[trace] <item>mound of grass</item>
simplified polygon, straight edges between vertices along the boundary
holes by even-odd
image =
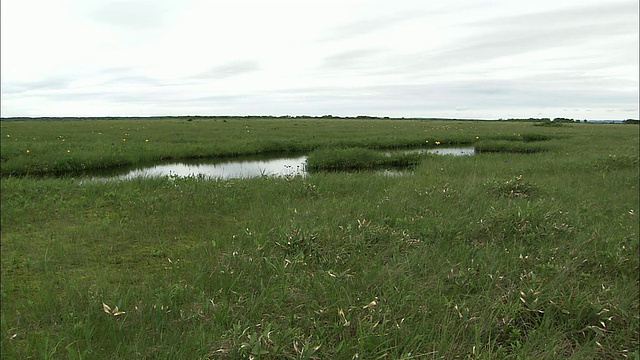
[[[523,142],[544,141],[550,140],[555,137],[547,134],[535,133],[517,133],[519,134],[513,133],[515,134],[502,134],[490,137],[491,139],[499,141],[508,141],[515,142],[519,141]]]
[[[544,147],[539,145],[526,142],[502,141],[483,141],[476,144],[475,148],[477,153],[535,153],[544,152],[548,150]]]
[[[539,191],[539,189],[537,185],[529,183],[530,182],[523,180],[523,175],[519,175],[515,177],[505,181],[500,181],[496,180],[490,184],[489,183],[490,192],[497,195],[501,197],[522,197],[526,198],[531,196]]]
[[[421,155],[417,154],[391,153],[384,153],[370,149],[360,148],[343,148],[339,149],[318,149],[309,154],[307,161],[307,169],[310,171],[346,171],[374,169],[384,167],[406,167],[415,165],[419,163]]]
[[[524,133],[520,135],[522,141],[528,142],[537,141],[545,141],[553,139],[553,136],[545,134],[535,133]]]

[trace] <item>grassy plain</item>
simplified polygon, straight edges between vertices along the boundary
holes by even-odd
[[[638,126],[626,124],[570,124],[549,128],[526,122],[308,119],[233,119],[173,118],[169,119],[1,121],[1,358],[87,359],[108,358],[170,359],[309,358],[364,359],[516,358],[555,359],[638,358],[638,143]],[[316,172],[305,177],[259,178],[242,180],[146,179],[100,183],[79,181],[79,171],[157,160],[344,148],[382,149],[442,146],[448,144],[472,144],[504,151],[536,146],[537,153],[485,153],[462,157],[425,155],[409,175],[391,177],[369,172]]]

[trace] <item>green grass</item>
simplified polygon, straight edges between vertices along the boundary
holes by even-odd
[[[334,149],[324,148],[315,150],[308,155],[307,164],[306,168],[310,171],[317,171],[321,170],[328,171],[343,171],[366,170],[381,168],[404,168],[417,165],[420,161],[422,156],[418,154],[408,154],[400,152],[392,153],[385,153],[375,150],[363,148],[340,148]]]
[[[529,153],[531,154],[548,151],[546,147],[537,143],[531,142],[524,142],[502,141],[483,141],[476,144],[475,149],[478,153],[520,153],[524,154]]]
[[[2,121],[1,132],[0,172],[4,176],[79,174],[94,169],[103,169],[165,160],[210,158],[269,153],[302,152],[325,148],[397,149],[454,145],[470,145],[479,141],[502,140],[523,141],[530,134],[540,140],[561,137],[572,132],[570,126],[531,131],[532,123],[502,122],[498,128],[485,121],[360,120],[348,119],[261,119],[231,118],[227,119],[187,118],[83,120]]]
[[[270,359],[351,358],[481,358],[589,359],[638,357],[638,129],[636,125],[570,124],[560,127],[534,127],[532,123],[392,120],[242,119],[187,121],[183,119],[131,120],[2,122],[1,243],[1,354],[3,359],[46,358]],[[100,183],[79,181],[73,174],[61,177],[23,175],[51,173],[51,164],[79,164],[96,168],[161,158],[183,158],[316,149],[389,149],[464,141],[477,146],[484,141],[528,142],[514,139],[525,133],[541,134],[549,139],[535,138],[549,150],[533,154],[492,153],[461,157],[431,156],[419,162],[408,175],[389,177],[370,172],[314,172],[305,177],[259,178],[242,180],[146,179]],[[107,150],[124,128],[129,134],[117,156]]]

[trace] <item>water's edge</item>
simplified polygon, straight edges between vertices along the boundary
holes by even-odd
[[[287,157],[256,157],[225,159],[173,162],[112,171],[108,173],[88,174],[85,179],[100,181],[125,180],[147,177],[193,177],[213,179],[238,179],[268,176],[307,176],[306,166],[307,156],[303,155],[291,156]],[[441,148],[410,150],[404,150],[405,153],[429,153],[441,155],[466,156],[475,154],[475,150],[472,146],[464,148]]]

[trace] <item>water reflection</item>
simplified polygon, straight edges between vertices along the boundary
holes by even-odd
[[[475,153],[475,148],[473,147],[461,148],[446,148],[442,147],[444,148],[439,148],[427,149],[426,152],[429,153],[441,155],[467,156],[474,155]]]
[[[386,155],[390,156],[399,151],[405,154],[434,154],[441,155],[464,156],[469,156],[475,154],[475,147],[438,147],[436,148],[424,149],[404,150],[400,150],[392,152],[385,152]]]
[[[97,180],[125,180],[143,177],[187,177],[191,176],[196,177],[214,179],[237,179],[266,176],[295,176],[299,175],[304,176],[306,173],[306,156],[299,156],[299,157],[253,160],[241,160],[237,159],[221,162],[209,162],[185,163],[187,162],[161,164],[148,167],[133,169],[123,174],[101,178],[93,178]]]

